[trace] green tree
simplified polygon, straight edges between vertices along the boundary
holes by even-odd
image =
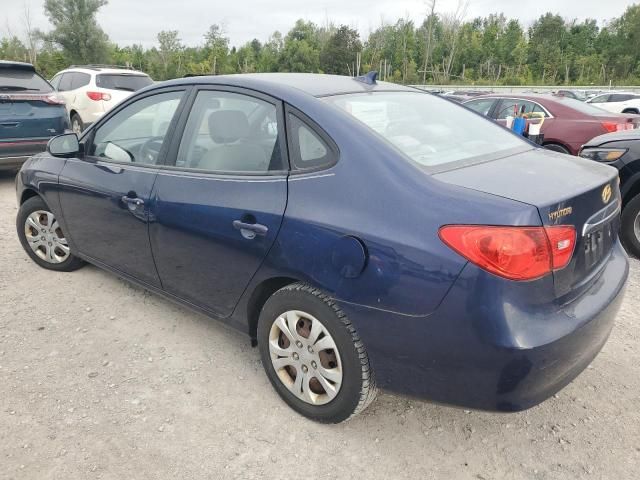
[[[357,31],[342,24],[337,30],[329,39],[326,45],[320,53],[320,67],[326,73],[345,75],[353,75],[356,58],[356,54],[362,51],[362,45]]]
[[[108,37],[99,26],[96,19],[96,15],[100,8],[107,4],[107,0],[45,0],[44,7],[45,14],[53,26],[53,30],[43,36],[45,40],[59,46],[62,50],[65,57],[72,63],[105,63],[108,58]]]

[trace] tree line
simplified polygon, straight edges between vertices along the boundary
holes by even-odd
[[[543,14],[526,29],[519,20],[495,14],[469,19],[466,13],[470,0],[460,0],[457,9],[451,12],[439,12],[436,0],[430,0],[425,17],[419,25],[405,17],[391,23],[383,23],[364,38],[352,27],[327,21],[320,25],[302,18],[285,34],[275,31],[265,40],[254,39],[240,46],[233,46],[222,25],[213,23],[198,46],[184,45],[178,30],[165,30],[158,33],[154,47],[146,48],[139,44],[123,46],[111,42],[98,23],[95,15],[108,0],[45,0],[44,11],[52,26],[49,32],[33,29],[29,10],[25,8],[23,18],[11,23],[23,26],[16,31],[8,27],[0,41],[0,58],[32,62],[46,78],[71,64],[112,64],[133,67],[149,74],[157,81],[189,75],[265,72],[312,72],[351,75],[377,70],[381,78],[398,83],[543,85],[640,84],[640,4],[631,5],[619,16],[600,26],[595,19],[569,20],[552,13]]]

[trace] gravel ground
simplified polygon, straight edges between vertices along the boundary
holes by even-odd
[[[276,396],[263,372],[257,352],[242,335],[91,266],[71,274],[48,272],[33,264],[20,248],[14,229],[16,210],[12,177],[0,177],[0,333],[0,479],[118,479],[316,478],[579,479],[638,479],[640,463],[640,322],[640,263],[634,260],[628,293],[611,338],[593,364],[567,388],[538,407],[516,414],[496,414],[455,409],[383,393],[364,414],[336,427],[315,424],[295,414]]]

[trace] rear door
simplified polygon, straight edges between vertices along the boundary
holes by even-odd
[[[84,157],[68,159],[60,175],[60,199],[68,235],[75,250],[95,261],[149,285],[161,288],[149,245],[148,226],[150,219],[151,193],[160,165],[164,160],[173,130],[170,125],[176,121],[186,94],[183,87],[152,92],[121,108],[83,138]]]
[[[249,282],[261,264],[275,240],[281,224],[287,200],[287,176],[288,170],[282,104],[272,98],[240,89],[203,89],[198,91],[189,114],[184,115],[181,140],[175,143],[170,158],[172,165],[160,171],[154,187],[150,229],[151,246],[164,290],[220,317],[229,317]]]

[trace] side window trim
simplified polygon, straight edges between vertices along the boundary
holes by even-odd
[[[314,121],[301,111],[286,103],[285,108],[287,139],[287,150],[289,151],[290,161],[291,175],[304,174],[327,170],[335,166],[340,161],[340,151],[335,141]],[[303,168],[296,164],[298,152],[297,143],[294,139],[294,134],[289,117],[291,115],[297,117],[306,127],[320,138],[330,150],[334,159],[329,163],[315,167]]]
[[[194,85],[175,125],[170,146],[164,158],[164,163],[158,166],[164,170],[169,170],[177,173],[182,172],[186,174],[193,173],[221,177],[259,177],[280,176],[288,174],[291,167],[288,151],[286,138],[284,105],[282,101],[258,91],[244,88],[221,85]],[[280,143],[280,154],[282,158],[282,163],[285,169],[265,172],[215,172],[210,170],[176,166],[177,157],[190,114],[193,109],[197,96],[200,91],[216,91],[243,94],[273,104],[276,108],[276,112],[278,124],[278,135]]]
[[[175,139],[176,133],[176,126],[179,120],[183,115],[187,102],[191,97],[193,93],[191,86],[177,86],[164,88],[147,92],[144,95],[126,100],[110,111],[88,130],[86,135],[83,135],[80,141],[82,152],[82,160],[90,162],[96,162],[107,163],[122,166],[131,166],[137,168],[163,168],[167,160],[167,154]],[[177,92],[184,92],[181,100],[173,116],[167,131],[167,134],[162,147],[158,155],[159,160],[156,164],[132,163],[116,161],[108,158],[96,157],[87,153],[88,147],[93,144],[95,133],[114,116],[135,102],[149,97],[166,93]]]

